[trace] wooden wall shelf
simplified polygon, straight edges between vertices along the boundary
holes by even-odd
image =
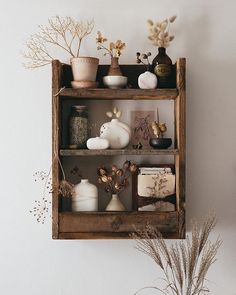
[[[173,71],[176,76],[176,88],[166,89],[142,90],[137,88],[137,76],[146,70],[143,66],[135,65],[122,65],[121,68],[123,74],[129,77],[129,88],[116,90],[104,89],[102,83],[102,77],[107,73],[108,65],[99,66],[97,79],[102,88],[94,89],[82,89],[76,90],[71,88],[70,83],[72,79],[71,67],[56,60],[52,62],[52,103],[53,107],[52,114],[53,136],[53,157],[62,157],[65,162],[68,157],[78,157],[78,162],[81,157],[118,156],[124,156],[129,155],[142,157],[143,156],[173,156],[176,179],[176,211],[172,212],[142,212],[138,211],[114,212],[89,212],[79,213],[65,212],[61,211],[60,200],[57,189],[62,178],[60,168],[58,161],[53,161],[52,171],[53,177],[52,220],[52,237],[55,239],[107,239],[130,238],[130,233],[136,228],[144,228],[148,223],[159,228],[166,238],[185,238],[184,216],[185,200],[185,58],[180,58],[173,67]],[[72,101],[74,102],[77,98],[79,101],[86,100],[91,100],[93,104],[100,100],[169,100],[173,100],[174,104],[174,121],[175,125],[174,148],[165,150],[144,149],[138,150],[133,149],[113,150],[75,150],[66,148],[67,146],[65,139],[62,144],[64,133],[62,124],[66,121],[65,115],[63,118],[63,104]]]

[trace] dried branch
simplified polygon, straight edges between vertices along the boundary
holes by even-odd
[[[50,52],[54,46],[64,51],[72,57],[78,57],[83,39],[87,37],[92,31],[94,27],[94,21],[81,21],[79,22],[68,16],[64,17],[56,16],[48,19],[48,24],[45,26],[39,26],[39,32],[30,36],[29,40],[26,43],[27,51],[23,53],[23,57],[29,61],[23,64],[27,68],[36,68],[44,66],[50,63],[54,58]]]

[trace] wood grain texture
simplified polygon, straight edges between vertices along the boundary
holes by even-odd
[[[162,150],[152,149],[143,149],[139,150],[131,149],[111,150],[113,149],[101,150],[97,150],[77,149],[61,149],[60,151],[60,155],[63,156],[109,156],[130,155],[174,155],[178,154],[178,150],[176,149],[166,149]]]
[[[176,146],[180,152],[175,156],[176,174],[176,195],[178,200],[177,204],[179,205],[177,209],[179,213],[179,224],[182,224],[180,230],[182,237],[185,236],[185,225],[183,225],[183,220],[185,220],[184,212],[185,210],[185,173],[186,151],[185,153],[186,145],[186,86],[185,76],[186,68],[186,58],[181,58],[177,60],[176,67],[176,83],[178,91],[178,96],[175,101],[175,106],[176,128]]]
[[[75,213],[60,213],[59,215],[60,233],[73,233],[77,232],[82,233],[128,233],[128,234],[134,231],[134,226],[138,229],[142,229],[148,224],[158,228],[162,232],[176,232],[177,228],[178,220],[178,216],[177,212],[142,212],[134,211],[130,212],[126,211],[127,212],[95,212],[81,213],[83,212]]]
[[[135,89],[82,89],[84,88],[78,89],[66,88],[61,91],[61,96],[66,97],[83,99],[110,100],[110,99],[115,100],[173,100],[177,98],[178,93],[176,89],[153,89],[151,90]]]
[[[60,136],[59,109],[59,98],[57,94],[60,89],[61,83],[61,65],[59,61],[53,61],[52,64],[52,160],[53,158],[52,167],[52,187],[53,191],[52,196],[52,235],[53,239],[58,239],[59,230],[58,221],[59,223],[58,216],[59,205],[58,198],[58,190],[60,173],[59,164],[55,159],[58,157],[59,149],[60,141],[59,143]]]

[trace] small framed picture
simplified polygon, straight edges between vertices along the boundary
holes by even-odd
[[[155,111],[151,110],[144,111],[142,110],[133,110],[135,111],[131,111],[131,120],[130,124],[131,128],[131,143],[132,145],[136,145],[140,142],[144,148],[145,147],[149,146],[149,139],[153,136],[153,132],[151,128],[151,123],[156,120],[155,117]]]
[[[138,167],[137,172],[133,176],[132,186],[133,202],[133,209],[140,211],[153,211],[168,212],[176,210],[175,175],[174,166],[172,163],[167,165],[143,165]]]

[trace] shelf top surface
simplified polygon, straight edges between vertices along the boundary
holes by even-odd
[[[60,155],[63,156],[104,156],[133,155],[174,155],[178,154],[178,149],[129,149],[125,149],[117,150],[113,149],[99,150],[78,149],[60,149]]]
[[[177,89],[147,89],[149,90],[141,89],[105,89],[100,88],[94,89],[87,89],[83,88],[79,89],[65,88],[60,91],[60,96],[67,97],[77,98],[82,99],[88,99],[107,100],[105,99],[124,100],[175,100],[178,95]]]

